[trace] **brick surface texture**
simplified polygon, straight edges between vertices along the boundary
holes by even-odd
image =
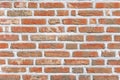
[[[120,0],[0,0],[0,80],[120,80]]]

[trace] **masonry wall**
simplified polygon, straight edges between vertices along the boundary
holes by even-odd
[[[67,0],[63,1],[34,1],[7,1],[2,0],[4,1],[0,1],[0,80],[120,80],[120,1],[108,0],[107,1],[101,0],[87,0],[71,1]]]

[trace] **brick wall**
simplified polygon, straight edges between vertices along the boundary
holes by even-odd
[[[120,2],[118,1],[111,0],[106,1],[102,0],[93,0],[71,1],[67,0],[55,1],[26,1],[7,1],[2,0],[4,1],[0,1],[0,80],[120,80]]]

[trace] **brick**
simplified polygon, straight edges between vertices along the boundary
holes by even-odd
[[[68,80],[76,80],[75,76],[73,75],[53,75],[49,78],[52,80],[65,80],[63,79]]]
[[[102,18],[98,20],[100,24],[120,24],[120,19],[118,18]]]
[[[75,67],[73,69],[72,67],[72,72],[75,73],[83,73],[83,68]]]
[[[12,49],[35,49],[36,47],[37,46],[33,43],[12,43],[11,46]]]
[[[92,60],[92,65],[104,65],[105,61],[104,63],[104,59],[94,59],[96,60]]]
[[[42,72],[42,67],[30,67],[29,70],[30,72],[34,72],[38,73]]]
[[[26,68],[22,67],[2,67],[2,71],[5,72],[11,72],[9,73],[13,72],[15,73],[22,72],[26,72]]]
[[[80,45],[80,49],[104,49],[105,47],[105,45],[101,43],[85,43],[87,44],[82,44]]]
[[[89,60],[87,59],[65,59],[64,61],[65,63],[63,64],[68,65],[88,65],[89,64]]]
[[[59,33],[64,32],[64,27],[60,26],[53,27],[55,26],[51,27],[49,26],[47,27],[41,27],[39,28],[39,32],[44,33]]]
[[[41,57],[42,55],[43,54],[39,51],[19,51],[18,53],[17,51],[17,56],[20,57]]]
[[[96,3],[96,8],[120,8],[120,3],[118,2],[108,2],[104,3],[102,2],[98,2],[100,3]]]
[[[15,35],[3,34],[4,35],[0,35],[0,41],[15,41],[19,40],[18,35]]]
[[[5,60],[4,59],[0,59],[0,65],[5,64]]]
[[[78,15],[83,16],[103,16],[103,11],[97,10],[79,10],[78,13]]]
[[[57,16],[68,16],[69,14],[68,10],[57,10]]]
[[[90,20],[89,24],[97,24],[97,19],[95,18],[91,18],[88,20]]]
[[[80,75],[79,78],[79,80],[90,80],[90,76],[86,75]]]
[[[29,2],[28,4],[28,8],[37,8],[37,2]]]
[[[1,26],[0,28],[0,32],[3,32],[3,30]]]
[[[77,28],[75,26],[71,26],[67,28],[67,32],[77,32]]]
[[[61,64],[61,60],[59,59],[37,59],[36,61],[36,65],[60,65]]]
[[[24,75],[22,76],[23,80],[37,80],[35,79],[40,80],[48,80],[48,79],[47,75]]]
[[[55,14],[54,10],[35,10],[34,12],[34,16],[54,16]]]
[[[15,2],[14,5],[15,8],[26,8],[27,6],[26,2]]]
[[[45,51],[44,53],[45,57],[69,57],[69,52],[65,51]]]
[[[25,24],[28,25],[26,24],[31,25],[41,25],[46,24],[46,20],[44,19],[34,19],[28,18],[30,19],[22,19],[22,24]]]
[[[77,49],[77,44],[69,43],[70,44],[66,44],[66,49]]]
[[[33,65],[33,60],[31,59],[23,59],[17,58],[19,59],[9,59],[8,62],[9,65]]]
[[[107,63],[109,65],[120,65],[120,60],[108,60]]]
[[[83,41],[83,36],[81,35],[60,35],[59,37],[58,35],[58,40],[61,41]]]
[[[109,43],[108,45],[108,49],[120,49],[120,44],[118,43]]]
[[[79,27],[79,32],[84,33],[103,33],[104,31],[104,27],[100,27],[102,26],[98,27],[100,26],[96,27]]]
[[[12,3],[10,2],[0,2],[0,8],[11,8],[12,7]]]
[[[118,67],[117,67],[113,70],[117,73],[120,73],[120,68]]]
[[[88,35],[86,38],[87,41],[111,41],[112,39],[111,35]]]
[[[120,41],[120,36],[119,35],[115,35],[114,38],[115,41]]]
[[[56,36],[54,35],[31,35],[31,40],[36,41],[55,41],[56,40]]]
[[[28,39],[28,35],[22,35],[22,39],[23,41],[27,41]]]
[[[49,24],[51,25],[60,24],[60,19],[56,18],[57,19],[53,18],[50,18],[48,21]]]
[[[64,4],[61,2],[52,2],[54,3],[50,2],[43,2],[41,3],[40,4],[40,8],[64,8]]]
[[[0,49],[3,49],[8,48],[8,44],[6,43],[0,43]]]
[[[0,80],[10,80],[8,79],[15,80],[20,80],[20,75],[16,75],[8,74],[9,75],[5,74],[1,74],[0,76]]]
[[[0,57],[14,57],[14,54],[12,52],[8,51],[0,51]]]
[[[19,33],[32,33],[37,32],[37,31],[36,27],[32,26],[31,27],[23,26],[14,26],[10,29],[12,29],[12,32]]]
[[[4,16],[4,10],[0,10],[0,16]]]
[[[71,16],[76,16],[76,10],[72,10],[71,12]]]
[[[69,72],[69,68],[67,67],[46,67],[45,70],[46,73],[68,73]]]
[[[92,3],[90,2],[71,2],[67,4],[67,7],[70,8],[92,8]]]
[[[76,25],[83,25],[87,24],[87,19],[78,19],[66,18],[68,19],[63,19],[62,22],[63,24],[68,25],[73,25],[71,24]]]
[[[111,76],[107,75],[102,75],[104,76],[99,75],[97,76],[93,76],[93,79],[96,80],[118,80],[118,76],[110,75]]]
[[[7,16],[32,16],[32,11],[28,10],[8,10],[7,12]]]
[[[16,18],[0,18],[0,23],[1,25],[5,25],[16,24],[20,24],[20,20]]]
[[[73,52],[73,57],[98,57],[98,53],[95,51],[77,51]]]
[[[120,10],[114,10],[113,12],[112,10],[112,15],[115,16],[120,16]]]
[[[40,43],[39,46],[40,49],[62,49],[64,45],[61,43]]]
[[[115,57],[115,52],[113,51],[102,51],[102,52],[101,56],[104,57]]]
[[[95,68],[88,68],[86,69],[88,73],[112,73],[112,68],[99,68],[93,67]]]
[[[120,27],[108,27],[106,31],[110,33],[119,33],[120,31]]]

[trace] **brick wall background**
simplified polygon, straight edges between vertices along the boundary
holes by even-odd
[[[4,1],[1,0],[0,3],[0,80],[120,80],[120,2],[116,0],[78,0],[72,1],[68,0],[54,1],[53,0],[43,1],[31,0],[33,1],[20,1],[8,0]]]

